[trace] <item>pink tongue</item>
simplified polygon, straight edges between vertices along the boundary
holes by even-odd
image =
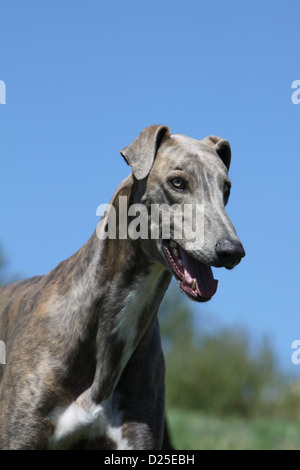
[[[185,250],[180,249],[181,256],[183,261],[185,281],[190,287],[194,279],[196,279],[196,286],[198,294],[202,297],[208,299],[212,297],[215,293],[217,289],[218,281],[214,279],[211,267],[200,262],[189,256]]]

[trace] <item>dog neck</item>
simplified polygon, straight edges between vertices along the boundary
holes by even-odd
[[[79,395],[90,385],[92,402],[97,403],[103,402],[111,396],[125,367],[140,341],[151,332],[159,306],[171,279],[171,274],[160,264],[149,259],[137,241],[129,238],[124,240],[112,239],[99,240],[96,231],[88,242],[75,255],[65,262],[68,266],[61,273],[69,272],[68,284],[64,278],[63,286],[69,285],[67,294],[68,302],[67,313],[64,320],[66,330],[73,333],[68,336],[74,339],[73,355],[78,356],[77,373],[71,371],[70,376],[76,377],[78,390],[75,395]],[[116,204],[116,195],[127,194],[129,204],[132,181],[127,179],[127,184],[122,183],[111,200],[111,204]],[[84,379],[80,381],[80,370],[84,371]],[[83,344],[86,352],[83,354]],[[91,357],[96,358],[92,362]]]

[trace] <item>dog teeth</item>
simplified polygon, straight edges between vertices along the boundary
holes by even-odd
[[[181,267],[183,266],[183,262],[180,256],[179,246],[178,245],[174,240],[170,240],[170,246],[172,249],[172,253],[176,259],[176,263]]]
[[[193,279],[193,281],[191,287],[193,290],[196,290],[196,279]]]

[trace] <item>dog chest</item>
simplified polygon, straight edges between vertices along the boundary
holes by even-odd
[[[54,432],[50,437],[48,444],[48,449],[68,449],[74,447],[81,441],[88,441],[92,443],[102,441],[109,444],[111,448],[122,450],[130,450],[131,448],[126,440],[122,435],[122,414],[115,409],[112,412],[111,401],[98,405],[93,405],[87,410],[74,402],[64,409],[61,408],[56,410],[52,414],[52,418],[55,428]]]

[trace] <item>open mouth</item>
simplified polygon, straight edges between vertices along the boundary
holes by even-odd
[[[210,266],[200,262],[189,255],[187,251],[185,250],[173,240],[163,240],[163,247],[169,264],[173,272],[179,283],[179,285],[182,291],[195,300],[202,302],[210,300],[217,290],[218,281],[214,279],[211,267]]]

